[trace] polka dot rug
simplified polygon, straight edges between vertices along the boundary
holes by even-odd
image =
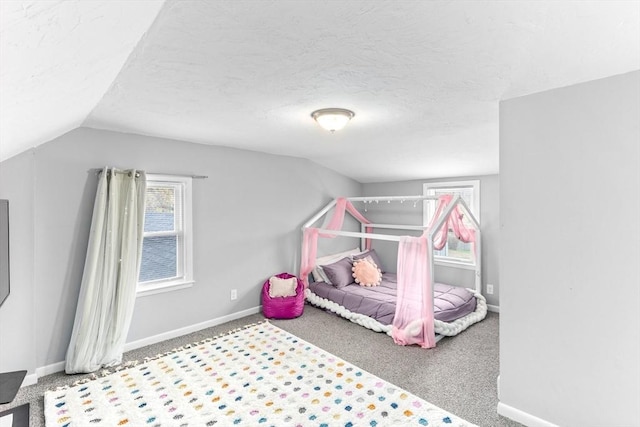
[[[261,322],[177,350],[113,372],[104,372],[101,376],[45,393],[45,418],[47,427],[133,426],[137,427],[210,426],[316,427],[449,426],[474,426],[469,423],[267,322]]]

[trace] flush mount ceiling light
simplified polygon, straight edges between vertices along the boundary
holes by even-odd
[[[326,108],[317,110],[311,113],[311,117],[323,128],[333,133],[335,131],[343,128],[355,114],[353,111],[341,108]]]

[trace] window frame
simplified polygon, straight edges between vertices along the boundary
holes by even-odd
[[[435,190],[448,189],[454,190],[472,188],[472,202],[468,205],[471,212],[475,217],[479,224],[481,224],[480,211],[480,180],[473,180],[442,181],[436,182],[427,182],[423,183],[423,195],[435,195]],[[434,249],[434,264],[436,265],[474,270],[477,268],[475,259],[468,261],[458,258],[446,256],[436,255]],[[425,200],[423,210],[423,224],[427,226],[435,210],[435,203]]]
[[[192,177],[157,174],[147,174],[147,188],[157,185],[168,184],[179,187],[180,191],[176,195],[175,207],[176,211],[181,210],[180,215],[175,215],[175,219],[179,216],[182,220],[180,225],[174,218],[174,232],[143,232],[143,245],[145,237],[176,235],[178,248],[176,271],[177,275],[171,278],[154,280],[145,282],[137,281],[137,297],[145,296],[192,287],[195,282],[193,278],[193,240],[192,217]]]

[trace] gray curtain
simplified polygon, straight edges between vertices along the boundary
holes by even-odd
[[[146,177],[144,171],[111,169],[105,168],[100,172],[81,287],[71,339],[67,352],[65,370],[68,374],[93,372],[103,367],[115,366],[121,362],[125,342],[134,308],[141,255],[145,205]]]

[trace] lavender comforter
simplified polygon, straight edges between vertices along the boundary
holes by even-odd
[[[392,273],[383,273],[382,282],[379,286],[371,287],[364,287],[354,283],[341,288],[322,282],[314,282],[309,285],[309,290],[318,296],[332,301],[344,307],[350,311],[366,315],[373,318],[385,326],[392,323],[395,312],[397,283],[396,274]],[[446,322],[451,322],[475,311],[476,307],[476,299],[470,291],[464,288],[438,283],[434,283],[434,318]]]

